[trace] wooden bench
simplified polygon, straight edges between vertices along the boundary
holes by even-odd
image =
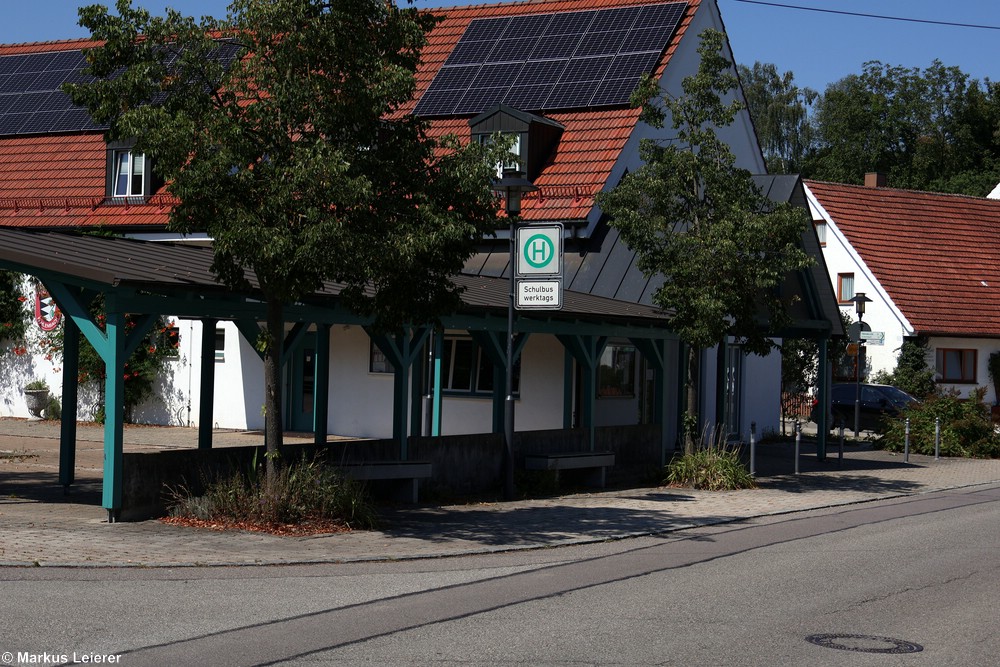
[[[412,503],[418,503],[419,480],[431,477],[432,473],[432,464],[427,461],[366,461],[353,463],[342,463],[337,466],[347,478],[359,481],[375,482],[385,488],[391,498],[398,501]]]
[[[606,469],[615,464],[615,454],[608,451],[591,452],[573,452],[525,455],[524,466],[526,470],[555,471],[557,484],[561,470],[592,470],[585,476],[584,483],[597,488],[604,488],[606,480]]]

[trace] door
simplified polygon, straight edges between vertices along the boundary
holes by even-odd
[[[293,357],[290,361],[290,390],[288,396],[288,428],[294,431],[307,432],[312,432],[314,427],[315,367],[316,360],[314,336],[310,333],[307,340],[294,353]]]

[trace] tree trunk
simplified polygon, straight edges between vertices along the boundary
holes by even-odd
[[[685,437],[684,446],[686,455],[694,452],[700,425],[698,405],[699,405],[698,397],[699,389],[698,383],[699,371],[699,362],[701,354],[701,350],[692,345],[688,347],[687,374],[687,406],[685,418]]]
[[[283,304],[280,299],[269,297],[267,301],[267,319],[264,333],[266,344],[264,359],[265,410],[266,481],[269,488],[275,480],[279,466],[279,459],[283,444],[282,411],[281,357],[284,333]]]

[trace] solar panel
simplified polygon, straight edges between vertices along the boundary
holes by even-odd
[[[107,128],[93,122],[85,110],[74,106],[69,98],[60,88],[67,83],[86,83],[95,80],[82,72],[86,65],[85,57],[80,50],[0,56],[0,136],[4,135],[99,130]],[[240,45],[223,41],[210,51],[209,57],[227,67],[234,62],[240,51]],[[171,53],[166,60],[168,65],[177,59],[177,53]],[[162,102],[164,98],[159,96],[153,102]],[[464,84],[466,89],[471,82],[470,77]]]
[[[438,116],[476,114],[500,102],[527,111],[625,105],[643,73],[652,71],[684,15],[688,2],[670,2],[599,10],[526,15],[473,20],[417,104],[414,113],[423,116]]]

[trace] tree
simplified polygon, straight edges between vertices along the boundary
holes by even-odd
[[[0,341],[20,341],[25,335],[27,318],[24,303],[27,299],[22,290],[23,276],[17,272],[5,270],[0,270]]]
[[[206,17],[197,22],[170,9],[160,18],[118,0],[116,16],[99,4],[80,9],[81,22],[102,44],[86,52],[90,70],[97,82],[67,87],[75,103],[85,106],[96,121],[109,124],[108,140],[135,139],[134,150],[151,155],[156,170],[178,201],[171,211],[170,228],[179,232],[204,230],[213,238],[214,270],[223,283],[236,290],[249,288],[246,271],[254,272],[266,305],[266,321],[257,344],[264,354],[266,433],[268,479],[272,479],[281,442],[280,348],[284,329],[284,307],[332,280],[344,284],[341,298],[347,307],[374,318],[376,327],[388,330],[406,322],[426,322],[457,306],[459,290],[448,278],[458,272],[484,233],[492,232],[496,219],[495,200],[489,188],[492,169],[480,146],[460,147],[455,139],[431,140],[422,121],[400,111],[415,91],[414,72],[435,17],[382,0],[233,0],[226,21]]]
[[[928,340],[924,337],[906,338],[900,348],[896,366],[892,372],[881,371],[873,376],[872,382],[893,385],[920,399],[926,398],[935,391],[934,371],[929,366],[927,361],[928,351]]]
[[[629,247],[637,252],[639,268],[647,275],[662,275],[665,281],[652,295],[655,303],[671,313],[670,326],[690,348],[688,363],[688,423],[697,412],[696,383],[699,352],[732,336],[747,352],[764,355],[775,346],[768,334],[789,321],[778,288],[788,272],[807,267],[811,260],[798,244],[808,216],[802,210],[770,202],[756,187],[749,172],[737,166],[730,148],[717,136],[716,129],[731,125],[742,106],[739,101],[722,101],[738,84],[729,62],[720,53],[724,37],[716,30],[701,32],[699,71],[683,80],[681,97],[661,96],[656,80],[647,76],[631,99],[643,107],[642,119],[656,128],[663,128],[669,116],[676,134],[675,139],[643,141],[639,147],[643,165],[598,200]]]
[[[804,160],[814,144],[812,116],[811,110],[820,94],[809,88],[799,88],[794,82],[794,74],[790,71],[779,74],[774,64],[755,62],[752,68],[742,65],[737,68],[746,103],[770,173],[796,173],[801,171]]]
[[[890,184],[895,187],[985,196],[1000,180],[1000,136],[996,131],[1000,117],[1000,91],[996,85],[972,80],[957,67],[947,67],[936,60],[925,70],[886,65],[877,61],[867,62],[861,74],[849,76],[829,86],[817,104],[817,148],[803,170],[812,178],[849,183],[860,183],[866,170],[886,173]]]

